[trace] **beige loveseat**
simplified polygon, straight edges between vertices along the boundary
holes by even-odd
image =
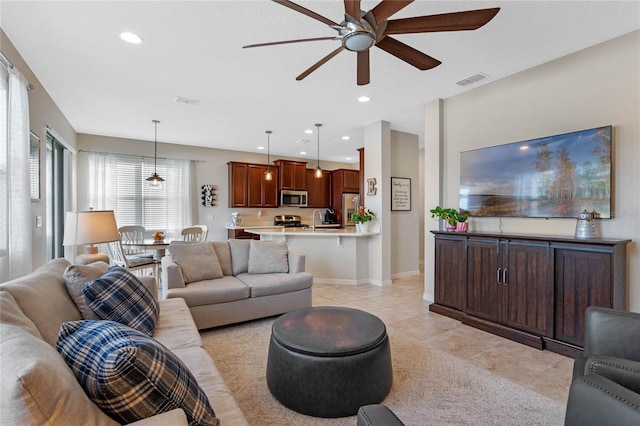
[[[54,259],[31,274],[15,280],[0,284],[0,366],[1,370],[0,403],[0,424],[5,425],[116,425],[117,423],[101,411],[86,395],[71,370],[55,349],[56,340],[62,323],[84,319],[68,292],[63,275],[70,262],[64,259]],[[159,313],[153,337],[172,351],[189,369],[206,395],[222,425],[247,425],[248,423],[210,357],[201,346],[200,336],[184,300],[177,298],[159,301]],[[152,425],[187,425],[187,418],[181,408],[150,417],[133,424]],[[150,278],[143,280],[156,295],[155,280]]]
[[[305,255],[288,251],[286,242],[232,239],[227,241],[198,243],[171,243],[162,263],[163,296],[168,299],[183,298],[190,309],[198,330],[275,315],[312,306],[313,276],[305,271]]]

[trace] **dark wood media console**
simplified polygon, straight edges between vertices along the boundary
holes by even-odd
[[[459,320],[463,323],[539,349],[545,349],[573,357],[577,356],[583,348],[584,313],[587,306],[594,305],[626,310],[626,246],[631,240],[592,239],[580,240],[568,237],[555,237],[512,234],[464,233],[432,231],[435,237],[435,302],[430,305],[430,310]]]

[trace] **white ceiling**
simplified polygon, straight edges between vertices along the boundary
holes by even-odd
[[[336,31],[313,19],[270,1],[4,1],[0,1],[0,25],[43,85],[35,90],[46,90],[77,132],[152,141],[154,136],[153,119],[159,119],[158,142],[162,142],[257,152],[257,147],[266,145],[265,129],[271,130],[271,154],[298,157],[303,149],[311,159],[317,158],[315,123],[321,123],[320,159],[345,162],[348,156],[357,161],[357,148],[363,145],[363,126],[385,119],[395,129],[423,136],[422,108],[425,103],[437,98],[446,98],[627,33],[640,28],[640,1],[415,1],[390,19],[500,6],[501,10],[491,22],[476,31],[403,35],[394,37],[444,63],[432,70],[421,71],[374,47],[371,51],[371,84],[357,87],[355,53],[344,51],[299,83],[294,78],[338,46],[339,41],[321,41],[246,49],[242,45],[273,41],[336,35]],[[296,2],[338,23],[343,19],[344,7],[342,1],[300,1]],[[119,40],[121,31],[131,31],[143,36],[144,44],[130,45]],[[464,89],[455,83],[477,73],[487,74],[489,78]],[[197,107],[173,102],[176,95],[201,101]],[[379,1],[361,1],[365,11],[374,7]],[[372,98],[364,105],[356,100],[362,94]],[[307,128],[315,131],[311,135],[303,133]],[[306,144],[297,143],[302,138],[311,141]],[[343,142],[343,134],[352,138]]]

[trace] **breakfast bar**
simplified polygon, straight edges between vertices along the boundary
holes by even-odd
[[[306,253],[306,270],[313,274],[315,283],[360,284],[369,283],[369,240],[381,234],[377,232],[362,233],[356,231],[354,227],[342,228],[291,228],[275,227],[244,228],[244,232],[259,235],[262,240],[287,240],[290,251]]]

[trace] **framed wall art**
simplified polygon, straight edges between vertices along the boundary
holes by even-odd
[[[391,211],[411,211],[411,179],[409,178],[391,177]]]

